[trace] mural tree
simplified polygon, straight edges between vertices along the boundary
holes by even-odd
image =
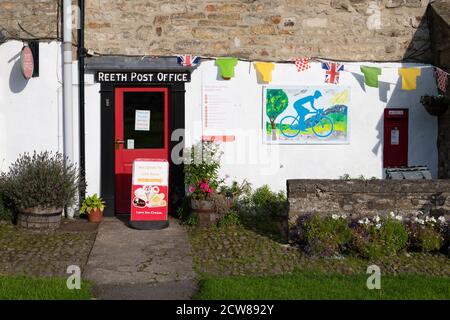
[[[277,133],[275,120],[288,106],[288,96],[283,90],[279,89],[268,89],[266,99],[266,113],[270,121],[271,126],[272,140],[277,140]]]

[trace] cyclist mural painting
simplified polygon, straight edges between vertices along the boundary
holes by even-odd
[[[313,143],[346,143],[348,140],[348,116],[349,88],[343,87],[292,87],[276,88],[271,86],[265,88],[265,108],[264,113],[265,141],[269,143],[290,143],[294,144]]]

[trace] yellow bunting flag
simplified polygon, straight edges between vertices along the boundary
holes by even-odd
[[[274,70],[275,66],[275,64],[270,62],[254,62],[254,66],[256,70],[259,74],[264,82],[271,82],[272,80],[272,71]]]
[[[417,77],[421,75],[421,69],[419,68],[399,68],[398,72],[399,74],[402,78],[402,89],[405,90],[415,90],[416,88],[416,83]]]

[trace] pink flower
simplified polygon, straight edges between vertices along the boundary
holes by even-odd
[[[213,191],[213,189],[209,188],[208,188],[207,192],[210,193],[214,192]]]
[[[201,189],[206,191],[207,190],[209,189],[209,185],[206,183],[201,183],[200,186]]]
[[[194,186],[190,186],[188,190],[189,190],[190,193],[193,193],[195,191],[195,187]]]

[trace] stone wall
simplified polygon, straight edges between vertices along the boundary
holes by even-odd
[[[0,43],[5,39],[19,39],[42,38],[49,40],[59,37],[58,31],[59,27],[58,19],[60,18],[59,10],[59,4],[60,0],[0,0]]]
[[[86,47],[104,54],[149,55],[169,55],[189,53],[205,56],[233,56],[241,58],[269,60],[290,60],[294,57],[305,56],[357,61],[370,60],[388,61],[404,59],[412,55],[420,60],[426,61],[430,58],[428,26],[424,15],[428,0],[276,0],[222,0],[216,1],[194,0],[86,0]]]
[[[296,221],[297,217],[309,213],[325,214],[329,215],[335,213],[340,214],[345,213],[356,218],[368,215],[388,213],[392,211],[404,215],[419,211],[450,215],[450,180],[287,180],[287,186],[288,198],[290,207],[289,216],[291,221]]]
[[[421,61],[430,61],[428,25],[424,15],[429,0],[222,0],[215,1],[199,0],[86,0],[86,47],[99,53],[135,55],[173,55],[183,53],[191,53],[203,56],[235,56],[241,58],[268,60],[290,60],[295,57],[304,56],[356,61],[369,60],[385,61],[402,60],[411,56]],[[61,36],[58,27],[62,0],[0,0],[0,39],[38,38],[51,40]]]
[[[429,7],[428,18],[431,23],[431,39],[433,59],[433,64],[440,67],[450,73],[450,2],[447,0],[438,0]],[[439,169],[439,177],[444,179],[450,179],[450,109],[445,114],[438,119],[439,126],[438,135]],[[447,85],[447,95],[450,99],[450,82]]]

